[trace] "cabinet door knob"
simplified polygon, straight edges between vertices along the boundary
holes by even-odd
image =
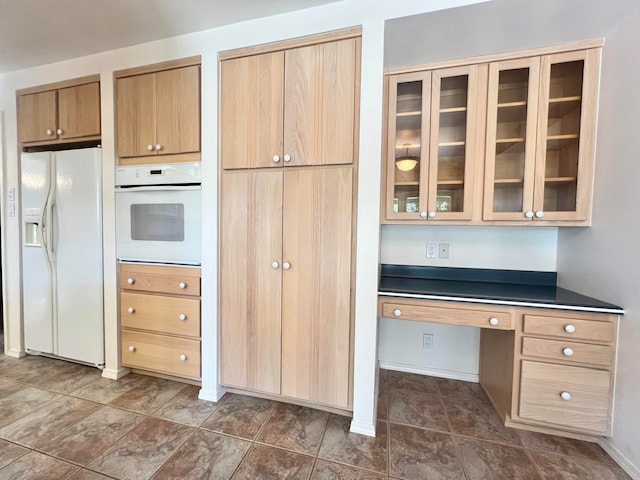
[[[435,218],[436,216],[436,212],[434,211],[430,211],[428,215],[430,219],[431,218]]]
[[[147,150],[149,151],[153,151],[154,150],[154,146],[152,144],[148,144],[147,146]]]
[[[284,162],[288,163],[289,162],[291,161],[291,155],[287,154],[285,154],[284,157]]]
[[[56,131],[56,133],[59,135],[61,135],[65,132],[61,129],[59,127]]]
[[[179,284],[179,288],[181,289],[185,289],[187,286],[188,285],[184,282],[180,282]]]
[[[566,324],[564,328],[565,332],[569,333],[573,333],[576,331],[576,327],[575,326],[571,324]]]
[[[544,212],[540,210],[535,212],[535,217],[538,218],[543,218],[544,216]]]
[[[279,262],[277,261],[273,261],[272,264],[271,263],[273,269],[278,269],[279,267]]]
[[[132,278],[128,278],[127,281],[127,282],[129,285],[133,285],[135,282],[136,281]]]
[[[136,310],[132,307],[128,307],[128,310],[127,308],[128,313],[133,314],[135,311]]]
[[[574,355],[574,351],[572,348],[566,347],[562,350],[563,355],[564,355],[569,357]]]
[[[179,358],[181,361],[185,361],[187,360],[187,356],[185,354],[181,354],[179,357]]]
[[[179,320],[181,321],[185,321],[187,318],[187,316],[183,313],[182,312],[179,316]]]
[[[46,132],[47,135],[53,135],[54,131],[50,129],[47,129]]]
[[[420,213],[420,217],[423,218],[427,218],[428,215],[426,211],[421,211]]]
[[[291,268],[291,264],[289,262],[285,262],[283,263],[283,267],[285,270],[289,270]]]
[[[278,155],[274,155],[272,158],[273,162],[276,163],[280,162],[280,156]]]
[[[403,314],[402,313],[400,309],[395,309],[393,312],[394,316],[399,317]]]
[[[161,144],[156,144],[155,146],[155,150],[158,151],[160,151],[162,148]]]
[[[128,348],[129,352],[135,352],[136,348],[135,346],[129,346]]]
[[[571,394],[569,392],[563,391],[560,395],[563,400],[568,401],[571,399]]]
[[[533,211],[526,211],[525,213],[525,217],[529,219],[531,219],[535,216],[534,215]]]
[[[493,317],[489,319],[489,323],[493,326],[497,326],[499,323],[499,322],[498,318],[494,317]]]

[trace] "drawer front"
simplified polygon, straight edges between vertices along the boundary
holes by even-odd
[[[154,334],[122,330],[121,342],[122,348],[122,362],[124,366],[151,370],[168,374],[193,378],[200,378],[200,342],[196,340],[165,336]]]
[[[413,305],[384,302],[382,309],[382,316],[389,318],[395,318],[407,320],[422,321],[467,326],[508,330],[514,330],[514,319],[511,313],[498,311],[479,309],[463,309],[444,307]]]
[[[185,336],[200,337],[200,300],[191,298],[169,297],[128,292],[122,291],[120,297],[120,315],[122,327],[140,329]]]
[[[551,340],[545,339],[524,337],[522,345],[522,355],[540,357],[553,360],[562,360],[586,363],[609,367],[612,359],[612,350],[610,346],[588,344],[558,340]]]
[[[523,331],[527,334],[552,335],[569,339],[580,339],[607,342],[615,340],[615,325],[610,322],[593,320],[589,320],[558,316],[546,316],[524,315],[524,324]]]
[[[177,275],[170,275],[164,274],[160,275],[131,271],[121,270],[120,275],[120,286],[122,289],[160,293],[164,293],[195,296],[200,296],[200,278]]]
[[[600,434],[607,434],[609,426],[610,392],[610,372],[580,367],[549,364],[522,360],[519,416],[524,419],[552,424],[579,430],[584,430]]]

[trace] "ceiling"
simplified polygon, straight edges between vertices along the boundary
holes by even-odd
[[[339,0],[0,0],[0,74],[77,57],[226,25],[256,18],[265,17],[334,2]]]

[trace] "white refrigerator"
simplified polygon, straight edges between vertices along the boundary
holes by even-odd
[[[104,365],[103,268],[101,189],[101,152],[99,147],[66,151],[23,153],[21,159],[23,235],[23,309],[25,349],[30,353],[51,355],[100,367]]]

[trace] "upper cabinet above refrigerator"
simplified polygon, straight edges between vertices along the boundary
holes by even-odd
[[[200,56],[115,72],[116,124],[118,165],[126,165],[189,162],[201,161],[200,106]]]

